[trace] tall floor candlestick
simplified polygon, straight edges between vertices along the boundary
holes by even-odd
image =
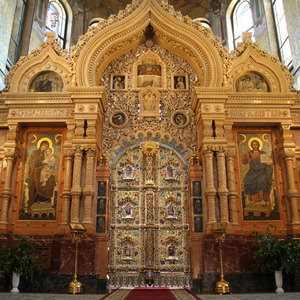
[[[212,226],[212,231],[214,234],[215,238],[218,243],[219,247],[220,263],[220,272],[221,270],[220,278],[221,276],[220,281],[217,282],[215,288],[215,293],[220,294],[226,294],[230,293],[230,291],[229,282],[225,281],[224,278],[223,268],[222,249],[222,242],[224,242],[225,238],[227,223],[215,223],[213,227]]]
[[[82,240],[83,235],[86,230],[81,224],[79,225],[71,225],[70,223],[71,231],[71,235],[73,243],[75,242],[75,250],[76,248],[75,255],[75,264],[74,279],[73,281],[69,283],[68,293],[73,294],[80,294],[83,292],[83,288],[81,283],[78,281],[77,280],[77,275],[78,255],[78,245]]]

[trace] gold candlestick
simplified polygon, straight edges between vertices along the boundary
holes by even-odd
[[[224,278],[223,268],[222,251],[222,242],[224,242],[225,238],[227,223],[215,223],[212,228],[212,232],[214,233],[215,238],[218,243],[219,247],[220,261],[220,269],[221,273],[220,275],[221,279],[216,284],[215,289],[215,293],[222,294],[226,294],[230,293],[230,291],[229,282],[225,281]]]
[[[78,255],[78,245],[82,240],[84,233],[86,230],[83,225],[79,224],[73,225],[75,224],[70,224],[72,241],[74,243],[75,241],[75,264],[74,279],[73,281],[69,283],[68,293],[73,294],[80,294],[83,292],[83,288],[81,283],[77,280],[77,275]]]

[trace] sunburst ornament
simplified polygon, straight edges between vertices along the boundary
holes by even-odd
[[[157,152],[158,148],[157,144],[152,141],[147,141],[149,142],[145,142],[142,148],[143,153],[146,155],[153,155]]]

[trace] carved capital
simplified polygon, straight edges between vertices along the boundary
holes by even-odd
[[[83,155],[84,147],[77,145],[77,146],[73,148],[74,152],[74,156],[77,157],[82,157]]]
[[[214,155],[213,154],[213,150],[211,145],[205,145],[203,148],[203,152],[205,156],[205,157],[210,156]]]
[[[235,156],[235,151],[236,153],[235,149],[231,148],[227,148],[225,152],[225,155],[227,159],[231,159],[229,158],[233,159]]]
[[[96,146],[94,145],[88,145],[85,147],[86,151],[86,156],[89,157],[94,157],[96,152]]]
[[[72,158],[74,155],[74,149],[73,149],[67,148],[69,149],[64,149],[64,156],[68,158]]]
[[[226,146],[222,145],[217,145],[212,147],[214,151],[218,152],[217,153],[217,155],[223,153],[227,152],[226,151]]]
[[[4,154],[6,159],[8,160],[11,159],[9,160],[13,160],[17,157],[18,153],[18,149],[16,148],[7,148],[9,149],[4,149]]]
[[[295,153],[295,149],[287,148],[283,148],[281,151],[281,157],[285,160],[292,160],[294,157]]]

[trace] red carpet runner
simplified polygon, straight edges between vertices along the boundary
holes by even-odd
[[[101,300],[159,300],[202,300],[190,291],[184,288],[180,289],[169,289],[168,287],[164,287],[158,288],[137,287],[132,289],[124,289],[120,288],[107,295],[100,299]]]
[[[151,300],[155,299],[156,300],[176,300],[176,298],[173,294],[170,289],[166,288],[145,288],[141,287],[139,288],[135,288],[126,296],[125,300]]]

